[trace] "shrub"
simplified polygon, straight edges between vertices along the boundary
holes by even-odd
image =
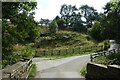
[[[99,64],[110,65],[117,64],[115,65],[120,65],[120,53],[117,53],[113,54],[105,56],[100,56],[94,59],[94,62]]]
[[[53,20],[49,25],[49,31],[53,34],[55,34],[58,30],[58,26],[55,20]]]
[[[18,51],[14,52],[13,51],[10,55],[9,53],[9,56],[5,56],[5,59],[2,60],[2,68],[4,68],[9,65],[15,64],[17,62],[21,60],[19,59],[26,58],[32,58],[35,54],[35,52],[32,47],[28,46],[25,47]]]
[[[24,57],[25,58],[30,58],[34,56],[35,55],[35,51],[32,49],[34,48],[32,48],[28,46],[24,48],[20,51],[22,58]]]
[[[96,21],[92,27],[93,28],[89,28],[88,31],[89,35],[94,39],[98,41],[101,41],[102,40],[101,33],[101,27],[100,22]]]
[[[59,19],[58,21],[57,19],[58,29],[65,30],[66,29],[65,22],[63,19]]]

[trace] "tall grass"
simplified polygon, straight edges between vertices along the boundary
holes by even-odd
[[[2,68],[5,68],[6,66],[14,64],[19,61],[23,58],[31,58],[35,55],[35,51],[32,47],[28,46],[25,46],[21,48],[22,49],[17,50],[12,53],[11,52],[9,56],[5,56],[7,57],[3,60],[2,61]]]

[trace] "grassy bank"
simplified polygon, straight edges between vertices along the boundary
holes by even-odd
[[[87,68],[86,64],[85,67],[84,65],[80,71],[81,75],[84,76],[86,75],[87,71],[86,66]]]
[[[35,78],[36,72],[36,65],[34,64],[32,64],[30,72],[28,78],[28,80],[33,80],[34,76]]]

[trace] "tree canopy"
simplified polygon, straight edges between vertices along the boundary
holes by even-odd
[[[112,2],[109,2],[105,5],[104,10],[104,14],[100,14],[97,20],[99,23],[100,24],[95,25],[97,24],[96,23],[93,25],[92,30],[91,32],[95,35],[95,33],[92,32],[96,31],[96,29],[100,29],[99,31],[99,35],[97,36],[96,34],[97,37],[99,36],[100,37],[104,40],[105,39],[111,39],[116,40],[119,44],[120,40],[120,36],[119,38],[120,34],[120,31],[119,33],[120,29],[120,25],[119,27],[120,21],[120,1],[116,1]],[[94,27],[96,26],[96,28]]]
[[[40,36],[40,33],[38,25],[34,19],[34,16],[32,15],[36,14],[32,11],[36,8],[37,3],[35,2],[3,2],[2,5],[2,14],[3,12],[2,19],[2,45],[3,59],[8,59],[8,62],[10,58],[9,56],[13,54],[14,49],[13,47],[14,45],[19,43],[23,44],[27,42],[35,41],[36,38]]]

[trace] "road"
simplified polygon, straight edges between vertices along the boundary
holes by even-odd
[[[84,77],[80,75],[80,69],[90,61],[90,55],[85,55],[81,56],[74,56],[66,58],[54,60],[44,60],[39,58],[35,58],[33,59],[33,63],[35,63],[37,67],[37,76],[36,74],[35,78],[84,78]]]

